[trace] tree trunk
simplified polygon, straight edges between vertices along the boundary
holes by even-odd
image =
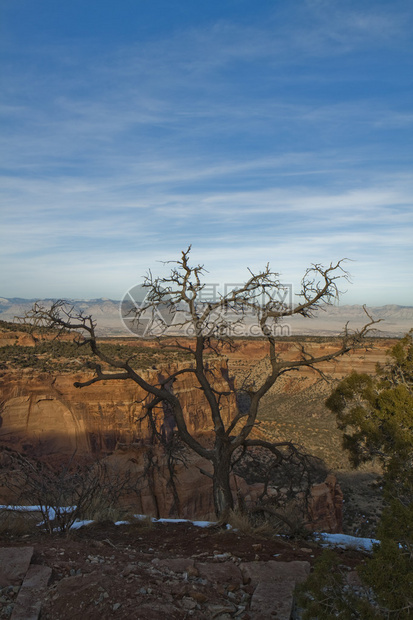
[[[229,511],[234,508],[234,504],[230,484],[231,460],[231,454],[228,449],[221,450],[218,458],[214,461],[213,484],[213,493],[215,513],[218,519],[225,519],[228,515]]]

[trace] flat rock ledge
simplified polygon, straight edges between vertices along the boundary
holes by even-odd
[[[163,559],[150,557],[140,559],[145,561],[126,563],[120,576],[130,583],[136,578],[136,593],[143,596],[137,609],[143,618],[184,618],[226,620],[233,618],[243,620],[291,620],[294,604],[294,589],[296,584],[305,581],[310,572],[310,563],[305,561],[278,562],[270,561],[236,562],[232,554],[226,554],[217,561],[202,561],[196,557]],[[96,570],[89,574],[78,574],[73,571],[71,575],[62,578],[49,587],[53,568],[32,563],[34,549],[29,547],[0,548],[0,617],[12,620],[36,620],[40,617],[42,606],[65,595],[74,602],[79,591],[84,593],[90,588],[99,591],[102,602],[110,596],[103,587],[97,588],[99,580]],[[212,601],[198,588],[191,587],[191,583],[206,585],[226,594],[226,604],[218,604]],[[144,601],[144,595],[152,594],[152,588],[146,585],[155,575],[160,588],[156,594],[156,605],[147,605]],[[74,608],[65,607],[55,618],[75,617]],[[111,617],[115,618],[123,605],[119,602],[111,605]],[[45,618],[50,618],[49,612],[45,609]],[[167,587],[174,583],[174,590]],[[140,571],[140,583],[137,575]],[[103,614],[102,618],[110,617]]]
[[[41,610],[41,601],[46,592],[52,573],[52,569],[46,566],[31,564],[34,548],[29,546],[14,548],[0,548],[0,586],[2,593],[1,602],[6,604],[3,608],[3,617],[9,617],[13,620],[38,620]]]
[[[174,572],[191,574],[215,584],[224,584],[238,588],[242,586],[249,586],[252,592],[248,607],[248,617],[252,620],[267,620],[272,617],[278,620],[290,620],[294,604],[294,591],[296,584],[305,582],[310,572],[310,563],[305,561],[280,562],[274,561],[241,563],[237,565],[229,561],[218,564],[212,563],[197,562],[192,558],[178,558],[154,561],[156,567],[167,569]],[[225,618],[234,617],[234,610],[229,609],[210,617]],[[242,615],[236,612],[235,617]]]

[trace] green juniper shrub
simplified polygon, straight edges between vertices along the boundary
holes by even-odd
[[[296,592],[298,607],[302,609],[301,616],[303,620],[329,620],[333,618],[339,618],[343,620],[350,620],[355,619],[370,620],[382,618],[378,609],[373,606],[369,600],[367,591],[360,589],[355,590],[348,585],[346,578],[349,572],[341,563],[336,553],[332,550],[326,549],[317,560],[313,571],[305,583],[296,588]]]
[[[375,376],[353,373],[339,384],[325,403],[336,414],[339,427],[344,431],[344,445],[349,450],[355,466],[378,457],[383,467],[383,495],[386,503],[377,532],[380,544],[375,546],[372,555],[358,571],[365,585],[372,588],[385,617],[398,619],[413,618],[413,330],[412,330],[390,350],[388,363],[384,366],[377,365]]]

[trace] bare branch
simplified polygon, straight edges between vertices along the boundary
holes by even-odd
[[[49,309],[39,303],[21,320],[35,329],[54,329],[57,335],[71,333],[79,334],[75,341],[79,346],[88,347],[99,363],[88,364],[94,373],[94,377],[74,383],[76,387],[82,388],[101,381],[133,380],[145,393],[145,413],[141,420],[147,419],[153,436],[168,451],[171,444],[164,441],[157,418],[159,411],[173,420],[173,436],[213,465],[213,491],[216,511],[219,516],[233,506],[229,481],[233,455],[260,448],[272,454],[273,462],[269,470],[289,458],[302,458],[291,442],[274,443],[248,438],[256,424],[260,401],[283,374],[305,368],[312,368],[325,378],[320,364],[333,361],[361,346],[379,320],[374,320],[365,307],[367,322],[360,330],[352,331],[345,325],[336,350],[323,355],[313,355],[303,344],[297,351],[297,359],[289,360],[283,358],[278,348],[276,327],[281,320],[294,315],[311,317],[315,311],[332,303],[340,296],[340,283],[349,281],[343,259],[326,267],[314,263],[305,273],[301,283],[300,302],[294,305],[288,297],[289,288],[280,281],[280,274],[271,270],[269,264],[255,274],[250,268],[245,283],[213,299],[205,299],[204,266],[190,264],[190,245],[172,265],[167,277],[155,277],[149,270],[143,282],[148,294],[142,304],[135,303],[130,311],[137,322],[147,320],[150,326],[160,327],[163,334],[175,336],[175,348],[188,354],[191,359],[176,370],[164,371],[155,378],[147,379],[135,364],[133,355],[126,360],[110,356],[97,340],[94,320],[63,300],[55,301]],[[269,364],[257,386],[248,376],[243,381],[231,376],[223,353],[238,346],[235,336],[253,324],[267,343]],[[202,391],[212,429],[212,442],[189,432],[179,391],[179,378],[188,375],[192,376],[194,387]],[[172,489],[175,497],[176,490],[173,486],[174,460],[172,453],[168,453]],[[223,405],[229,401],[231,408],[230,416]],[[170,340],[161,344],[166,351],[170,344]]]

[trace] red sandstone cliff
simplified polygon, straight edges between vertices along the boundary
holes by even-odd
[[[148,438],[148,429],[145,421],[140,421],[143,411],[142,402],[146,394],[135,383],[127,381],[105,381],[78,390],[73,386],[74,382],[84,380],[85,373],[58,374],[40,373],[30,369],[3,371],[0,377],[0,402],[2,402],[0,443],[35,455],[56,453],[72,454],[75,448],[78,454],[112,452],[118,443],[128,444]],[[173,388],[180,393],[189,430],[195,434],[211,431],[211,425],[202,391],[198,389],[192,374],[179,377]],[[345,356],[340,361],[321,364],[319,369],[335,378],[339,378],[354,370],[373,373],[377,362],[383,362],[391,341],[377,341],[373,349],[358,351]],[[257,365],[258,361],[264,359],[267,351],[264,341],[241,341],[237,350],[229,354],[231,372],[237,375],[252,371],[256,376],[265,371],[265,363]],[[282,382],[282,389],[291,393],[301,390],[320,377],[313,371],[305,368],[300,371],[286,376]],[[333,342],[308,342],[305,347],[314,355],[330,353],[337,344]],[[297,346],[292,342],[284,341],[277,347],[283,359],[293,359],[297,354]],[[150,370],[143,373],[147,380],[157,382],[158,371]],[[231,402],[223,402],[223,418],[228,419],[231,412]],[[160,407],[158,411],[161,425],[163,413]],[[222,381],[221,389],[227,389],[226,384]]]
[[[141,474],[143,453],[136,447],[150,436],[146,422],[142,420],[144,393],[134,382],[106,381],[80,389],[74,388],[73,382],[85,380],[85,373],[56,374],[40,373],[30,369],[19,370],[5,369],[0,376],[1,412],[0,444],[33,456],[58,456],[64,459],[76,452],[78,457],[92,454],[111,455],[109,461],[123,468],[133,468],[137,476]],[[210,480],[199,473],[199,466],[207,470],[208,464],[194,457],[189,468],[179,466],[178,484],[183,516],[210,518],[213,512]],[[193,375],[180,376],[173,388],[180,393],[189,430],[196,434],[208,433],[211,427],[203,394],[194,381]],[[311,510],[313,520],[325,529],[336,531],[340,528],[341,494],[334,481],[329,480],[314,491]],[[374,349],[362,350],[343,357],[340,361],[323,365],[321,369],[335,378],[340,378],[353,370],[373,372],[377,362],[383,362],[392,341],[377,341]],[[152,487],[145,485],[141,488],[138,509],[149,514],[168,516],[172,512],[173,498],[166,484],[167,478],[165,464],[160,459]],[[265,341],[251,340],[239,343],[238,349],[228,354],[231,372],[243,374],[250,371],[259,379],[267,362],[260,362],[267,353]],[[304,368],[300,373],[293,373],[283,378],[282,389],[291,393],[301,390],[319,377],[313,371]],[[306,348],[314,355],[327,354],[336,348],[337,342],[306,342]],[[278,352],[285,359],[292,359],[297,356],[297,345],[289,341],[279,343]],[[258,491],[234,477],[234,494],[238,485],[245,497],[253,501]],[[144,371],[147,381],[158,381],[158,370]],[[226,402],[223,409],[223,415],[227,420],[231,412],[231,402]],[[159,425],[162,426],[163,410],[159,408]],[[226,389],[226,384],[222,382],[221,388]]]

